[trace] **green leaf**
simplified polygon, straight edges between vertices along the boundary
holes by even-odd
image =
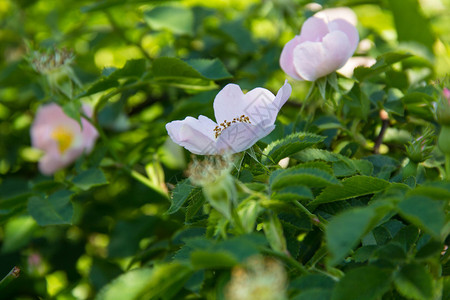
[[[108,183],[102,170],[96,168],[94,168],[84,171],[81,173],[74,177],[72,181],[74,185],[81,189],[86,191],[95,186],[98,186],[103,185]]]
[[[82,126],[81,121],[80,108],[81,110],[81,103],[78,101],[74,100],[64,104],[62,108],[65,114],[77,122],[81,126]]]
[[[33,238],[33,234],[39,227],[33,218],[29,216],[19,216],[21,217],[10,218],[4,227],[1,249],[1,253],[5,254],[8,253],[14,252],[27,245]]]
[[[390,52],[381,55],[377,57],[377,61],[374,65],[369,68],[363,67],[357,67],[354,71],[354,75],[360,82],[367,78],[381,73],[387,70],[389,66],[403,60],[412,56],[411,54],[403,52]]]
[[[348,254],[360,241],[363,236],[372,229],[376,222],[384,216],[383,209],[378,210],[375,208],[370,206],[368,207],[351,209],[339,214],[332,218],[326,227],[325,237],[331,256],[329,263],[333,266],[341,262]]]
[[[427,269],[423,266],[419,264],[415,263],[411,263],[403,266],[399,271],[395,273],[394,279],[394,283],[396,288],[399,293],[409,299],[424,300],[429,299],[433,299],[433,279],[431,275]]]
[[[288,157],[298,152],[314,145],[323,141],[326,138],[324,137],[309,133],[304,133],[300,132],[298,133],[294,133],[280,140],[275,141],[270,144],[264,149],[262,163],[269,163],[271,159],[274,163],[278,163],[282,158]]]
[[[313,195],[310,189],[307,187],[299,185],[295,185],[297,186],[290,186],[283,188],[275,193],[273,196],[274,199],[278,199],[286,201],[295,201],[307,199],[313,199]]]
[[[415,195],[406,198],[398,204],[399,212],[403,217],[417,226],[435,237],[435,238],[440,239],[440,233],[445,224],[444,201],[433,200],[425,196]]]
[[[204,77],[213,80],[218,80],[225,79],[233,77],[226,69],[222,62],[219,59],[215,58],[213,59],[190,59],[185,62],[192,67],[200,73]]]
[[[327,300],[331,298],[332,294],[333,293],[329,290],[311,289],[307,289],[309,290],[304,291],[292,298],[292,300]]]
[[[331,185],[339,185],[340,183],[335,177],[331,175],[327,172],[323,170],[314,168],[290,168],[292,169],[280,170],[272,173],[269,180],[270,185],[272,190],[276,191],[288,186],[304,185],[308,187],[321,187]]]
[[[81,11],[84,13],[97,11],[101,11],[112,7],[119,6],[123,6],[125,3],[129,5],[129,4],[133,3],[134,4],[140,4],[140,3],[144,4],[173,1],[177,1],[175,0],[127,0],[127,3],[122,0],[100,0],[91,4],[81,7]]]
[[[194,16],[190,8],[179,6],[157,6],[149,10],[144,13],[144,19],[147,24],[154,30],[166,29],[176,34],[184,34],[193,35]]]
[[[120,300],[155,299],[162,297],[169,299],[175,295],[183,286],[192,272],[189,267],[175,263],[158,265],[151,269],[147,268],[134,269],[118,277],[102,289],[97,295],[96,300]]]
[[[330,186],[324,189],[322,193],[311,202],[311,205],[316,205],[324,203],[328,203],[352,198],[365,195],[371,194],[382,191],[388,187],[390,183],[384,180],[378,178],[366,176],[354,176],[346,179],[342,182],[342,186]]]
[[[166,214],[172,214],[178,211],[182,206],[188,199],[189,198],[196,197],[198,193],[200,193],[203,191],[199,188],[196,189],[192,184],[191,184],[189,180],[184,180],[176,185],[175,188],[172,193],[171,201],[171,205],[167,211]]]
[[[192,252],[190,256],[192,265],[195,269],[224,268],[228,268],[232,267],[238,263],[237,259],[230,253],[226,251],[222,250],[217,251],[209,250],[196,250]]]
[[[28,210],[31,216],[35,219],[38,224],[42,226],[51,225],[72,224],[73,208],[72,204],[70,200],[74,193],[71,191],[66,190],[62,190],[57,192],[47,197],[39,196],[35,196],[29,199],[28,206]]]
[[[343,278],[337,283],[333,291],[332,300],[370,300],[381,299],[381,296],[389,290],[392,279],[390,273],[374,266],[365,266],[353,269],[347,272]]]

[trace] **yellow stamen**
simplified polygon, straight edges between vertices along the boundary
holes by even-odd
[[[71,145],[73,141],[73,134],[71,131],[66,128],[62,126],[58,126],[52,133],[51,137],[57,141],[60,153],[64,153]]]
[[[216,126],[213,130],[215,134],[215,138],[218,138],[224,129],[225,129],[233,124],[237,123],[238,122],[244,123],[248,123],[252,124],[248,116],[242,115],[242,116],[234,118],[233,119],[231,122],[224,120],[224,122],[219,124],[219,126]]]

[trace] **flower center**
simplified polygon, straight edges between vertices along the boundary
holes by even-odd
[[[247,123],[251,124],[251,123],[248,116],[242,115],[242,116],[234,118],[232,119],[234,120],[230,121],[225,120],[217,126],[214,128],[215,138],[217,139],[219,137],[223,130],[235,123],[239,123],[237,122],[243,123]]]
[[[63,153],[69,148],[72,143],[73,139],[73,133],[69,130],[62,126],[58,126],[52,133],[51,137],[55,140],[56,140],[58,144],[58,148],[61,153]]]

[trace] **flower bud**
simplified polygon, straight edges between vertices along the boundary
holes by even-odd
[[[432,151],[434,147],[434,132],[430,130],[426,130],[423,135],[408,144],[406,148],[407,155],[411,161],[415,163],[419,163],[424,161],[429,158]]]
[[[438,101],[437,105],[436,116],[438,122],[442,125],[450,126],[450,90],[446,88],[444,88],[442,92],[442,94]]]
[[[445,125],[441,127],[441,130],[438,139],[438,146],[439,148],[444,154],[449,155],[450,155],[450,126],[447,126]]]

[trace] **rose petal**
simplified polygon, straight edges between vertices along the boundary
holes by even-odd
[[[323,38],[329,33],[329,29],[327,25],[322,19],[314,17],[311,17],[306,20],[302,26],[300,35],[301,41],[302,42],[308,41],[315,42],[322,41]]]
[[[238,85],[234,84],[227,84],[215,97],[213,105],[216,122],[219,124],[225,121],[230,121],[234,118],[242,115],[242,108],[244,101],[244,95],[241,89]]]
[[[338,69],[344,65],[347,60],[353,53],[349,47],[349,42],[345,33],[338,31],[334,31],[324,37],[323,42],[306,42],[297,46],[294,51],[294,63],[297,73],[305,79],[310,81],[314,81],[319,78],[324,76]]]
[[[357,22],[357,17],[353,10],[347,7],[338,7],[336,8],[325,9],[323,10],[318,12],[313,16],[323,20],[328,23],[334,20],[339,19],[343,19],[345,20],[354,26],[356,26]]]
[[[339,31],[345,33],[350,43],[350,50],[351,54],[349,57],[354,53],[358,45],[359,41],[359,35],[357,29],[351,24],[342,19],[338,19],[329,23],[328,26],[330,30],[330,32],[335,31]]]
[[[225,152],[236,153],[246,150],[255,144],[257,141],[266,136],[271,132],[272,132],[275,127],[273,124],[265,127],[246,123],[235,123],[230,126],[222,131],[221,135],[217,138],[219,153]]]
[[[292,40],[285,44],[280,56],[280,66],[284,72],[293,78],[297,80],[304,80],[297,73],[293,62],[294,60],[294,50],[296,46],[300,44],[302,40],[301,41],[300,36],[295,36]]]
[[[179,121],[173,121],[165,125],[171,139],[176,143],[193,153],[202,155],[209,154],[217,154],[217,148],[215,145],[215,140],[213,128],[217,125],[211,120],[201,115],[198,120],[189,116],[185,120]]]

